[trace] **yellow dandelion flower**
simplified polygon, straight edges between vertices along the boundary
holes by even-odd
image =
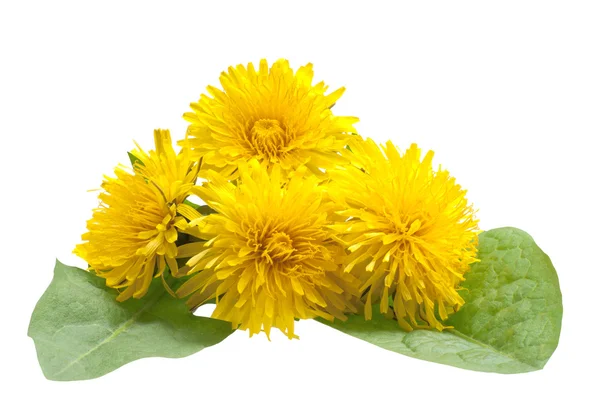
[[[225,177],[235,172],[237,162],[254,158],[269,168],[278,163],[283,170],[292,170],[304,165],[317,175],[322,174],[321,169],[328,169],[342,160],[338,153],[345,146],[350,133],[355,132],[353,125],[359,118],[334,116],[330,109],[343,94],[344,87],[326,95],[327,87],[323,82],[312,85],[313,75],[312,64],[301,67],[294,73],[287,60],[279,60],[270,67],[263,58],[257,71],[252,63],[231,68],[221,74],[220,81],[223,89],[207,86],[209,96],[203,94],[198,102],[191,104],[192,112],[184,113],[184,119],[190,122],[185,140],[180,145],[190,148],[196,159],[202,157],[206,166],[219,170]]]
[[[87,222],[87,232],[81,236],[84,242],[75,247],[74,253],[86,260],[92,270],[105,279],[107,286],[118,289],[125,288],[116,299],[120,301],[144,296],[154,275],[162,275],[167,263],[173,273],[177,273],[176,257],[177,253],[176,241],[178,236],[177,228],[186,226],[186,220],[177,213],[190,190],[194,186],[197,170],[185,154],[176,154],[173,149],[169,130],[155,130],[154,135],[156,151],[144,152],[139,148],[132,153],[140,160],[135,164],[133,173],[124,166],[120,166],[115,169],[115,177],[105,176],[99,198],[101,203],[98,208],[94,209],[92,218]]]
[[[331,172],[333,183],[329,191],[332,199],[346,209],[337,213],[347,221],[334,226],[350,253],[345,262],[345,271],[356,273],[361,280],[360,290],[365,301],[365,317],[371,319],[372,304],[378,301],[381,313],[387,313],[391,306],[400,326],[407,330],[415,328],[444,328],[443,322],[451,311],[456,311],[464,302],[457,290],[465,272],[476,259],[478,224],[473,209],[465,197],[466,193],[444,169],[434,171],[432,167],[433,152],[429,151],[421,160],[421,151],[414,143],[402,156],[390,141],[382,149],[372,140],[355,139],[350,143],[350,150],[345,154],[353,164]]]
[[[191,257],[182,271],[187,275],[195,274],[176,291],[181,298],[191,294],[187,302],[192,309],[215,297],[216,307],[212,316],[232,323],[232,327],[249,330],[250,336],[264,330],[268,337],[272,327],[278,328],[290,338],[294,337],[294,318],[305,319],[317,317],[346,319],[344,312],[357,310],[350,302],[352,294],[358,295],[356,279],[342,271],[341,262],[344,252],[343,248],[332,239],[333,232],[326,227],[331,224],[332,204],[324,200],[323,190],[314,174],[304,178],[296,173],[285,184],[280,168],[276,165],[270,173],[255,160],[239,165],[240,178],[235,185],[212,170],[209,182],[196,189],[196,193],[217,212],[190,222],[190,226],[199,225],[201,232],[200,237],[207,241],[187,244],[180,247],[180,257]]]

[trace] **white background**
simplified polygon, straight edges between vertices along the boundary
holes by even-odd
[[[2,275],[0,291],[0,396],[36,395],[52,397],[156,396],[330,397],[463,396],[511,397],[540,396],[598,396],[599,271],[598,250],[599,239],[597,137],[600,132],[600,14],[597,2],[570,1],[432,2],[303,2],[171,2],[167,5],[117,2],[3,1],[0,6],[0,240]],[[63,383],[46,381],[38,367],[33,341],[26,336],[30,313],[51,279],[55,259],[83,267],[85,263],[71,254],[97,201],[91,190],[118,162],[125,162],[133,139],[150,148],[153,128],[170,128],[175,137],[182,138],[186,125],[181,116],[209,84],[218,84],[219,73],[230,65],[258,60],[264,56],[271,62],[284,56],[296,67],[312,61],[318,80],[325,80],[331,88],[345,86],[348,90],[333,110],[339,115],[359,115],[359,132],[380,141],[391,139],[402,149],[412,142],[436,151],[436,157],[468,190],[470,199],[478,209],[482,229],[513,225],[528,231],[552,258],[559,275],[564,298],[564,320],[560,345],[544,370],[524,375],[483,374],[416,360],[374,347],[309,320],[296,325],[300,340],[290,341],[276,332],[270,344],[263,335],[250,339],[240,331],[221,344],[184,359],[142,359],[94,381]]]

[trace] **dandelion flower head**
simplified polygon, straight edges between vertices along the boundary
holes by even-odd
[[[192,111],[183,116],[189,123],[186,139],[179,144],[191,149],[193,156],[203,159],[205,166],[219,170],[225,177],[235,173],[237,161],[255,159],[268,168],[278,164],[282,170],[293,170],[303,165],[317,175],[343,160],[338,153],[346,144],[350,134],[355,132],[353,125],[359,118],[353,117],[334,116],[331,108],[342,95],[344,87],[327,94],[328,87],[322,82],[312,85],[313,73],[312,64],[303,65],[295,73],[286,60],[277,61],[269,67],[267,61],[262,59],[257,68],[251,63],[230,68],[220,76],[222,89],[211,86],[207,88],[209,95],[203,94],[198,102],[191,104]]]
[[[332,239],[333,232],[329,227],[333,210],[331,203],[327,201],[318,178],[307,172],[305,177],[298,173],[285,180],[278,165],[269,172],[256,159],[239,164],[240,179],[235,184],[211,170],[209,181],[194,191],[217,212],[191,221],[190,226],[197,225],[205,241],[190,243],[180,247],[179,257],[191,257],[182,271],[192,276],[177,292],[182,297],[190,295],[187,302],[193,309],[210,299],[216,298],[216,307],[212,316],[232,323],[233,327],[249,331],[250,335],[264,331],[268,337],[272,328],[278,328],[290,338],[294,337],[294,318],[307,319],[316,317],[346,319],[344,313],[357,311],[351,300],[358,295],[357,283],[352,275],[344,274],[340,264],[344,255],[343,248]]]
[[[386,314],[391,309],[399,324],[406,330],[417,328],[434,328],[442,330],[449,313],[457,310],[464,302],[458,291],[458,286],[469,267],[476,259],[478,224],[473,208],[466,199],[466,192],[446,170],[432,168],[433,151],[427,152],[423,158],[420,149],[414,144],[402,155],[390,141],[382,149],[374,141],[357,138],[350,143],[350,150],[345,153],[351,164],[331,172],[332,184],[329,195],[344,209],[337,213],[347,221],[334,227],[350,253],[345,262],[345,271],[354,273],[360,278],[366,319],[372,317],[372,305],[378,302],[380,312]]]
[[[105,176],[99,196],[100,204],[93,212],[92,218],[87,222],[87,232],[82,235],[83,243],[77,245],[74,252],[89,263],[89,268],[105,279],[107,286],[121,290],[116,300],[123,301],[132,297],[140,298],[146,294],[153,276],[161,276],[168,264],[172,273],[178,272],[176,262],[178,229],[186,226],[186,220],[177,213],[195,182],[197,168],[184,153],[176,154],[172,146],[169,130],[155,130],[154,135],[156,150],[145,152],[139,148],[131,152],[137,159],[132,170],[124,166],[118,166],[115,170],[115,177]]]

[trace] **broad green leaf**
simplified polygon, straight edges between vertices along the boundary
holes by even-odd
[[[46,378],[53,380],[81,380],[99,377],[129,362],[146,357],[162,357],[175,358],[184,357],[220,342],[232,333],[231,324],[217,320],[194,316],[187,309],[183,301],[171,297],[160,285],[160,281],[155,280],[147,295],[141,299],[131,299],[121,304],[115,300],[116,292],[105,286],[104,280],[85,270],[64,265],[57,261],[52,282],[37,304],[32,316],[28,334],[35,342],[39,362]]]
[[[455,328],[443,332],[424,330],[418,330],[408,333],[401,330],[395,320],[379,315],[378,306],[374,307],[372,321],[365,321],[363,315],[351,315],[347,322],[324,323],[348,334],[386,349],[420,359],[477,371],[504,373],[520,373],[542,369],[558,345],[562,316],[562,301],[557,274],[550,260],[527,233],[514,228],[499,228],[480,234],[479,253],[480,262],[473,264],[462,286],[466,289],[461,292],[466,304],[447,321]]]

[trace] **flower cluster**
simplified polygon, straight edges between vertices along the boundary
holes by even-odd
[[[314,84],[311,63],[294,71],[284,59],[269,66],[264,59],[257,65],[231,67],[220,76],[222,88],[210,87],[183,117],[190,123],[185,138],[177,143],[182,149],[175,151],[168,130],[155,130],[155,150],[146,152],[139,147],[132,152],[133,167],[117,166],[114,177],[104,177],[99,203],[75,252],[89,264],[89,268],[119,292],[117,300],[144,297],[154,277],[161,277],[167,291],[185,300],[191,310],[213,300],[217,304],[212,315],[252,334],[277,328],[293,339],[295,319],[321,318],[344,321],[348,313],[361,313],[369,320],[374,310],[395,318],[403,329],[425,328],[444,330],[444,321],[464,303],[459,293],[462,277],[476,259],[478,222],[464,190],[442,167],[434,169],[431,150],[424,155],[415,144],[402,153],[390,141],[381,146],[356,134],[354,117],[334,115],[331,109],[344,93],[343,87],[330,93],[323,82]],[[174,289],[165,281],[165,273],[175,280]]]

